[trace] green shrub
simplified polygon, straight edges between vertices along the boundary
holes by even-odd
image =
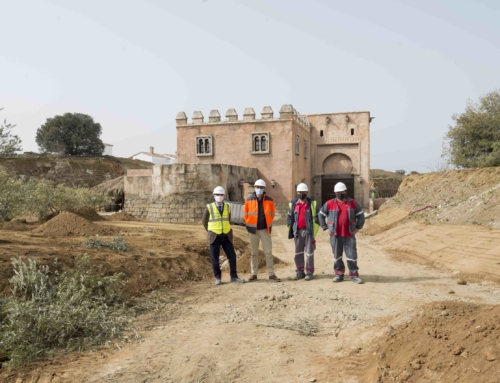
[[[56,215],[62,211],[74,212],[82,208],[89,207],[96,209],[103,207],[109,203],[109,198],[103,193],[97,191],[84,188],[73,188],[63,185],[56,185],[49,180],[41,179],[31,178],[26,182],[14,179],[5,172],[0,170],[0,222],[4,221],[8,221],[17,215],[24,214],[34,214],[41,220],[50,215]]]
[[[119,236],[114,237],[112,241],[104,241],[100,240],[98,234],[94,238],[88,237],[82,242],[82,246],[90,248],[97,248],[99,251],[103,247],[108,247],[113,250],[118,251],[129,251],[128,245],[126,241],[123,237],[117,237]]]
[[[0,331],[0,346],[9,356],[11,365],[23,365],[51,353],[55,348],[64,348],[69,351],[105,343],[108,338],[119,336],[120,332],[131,324],[133,310],[125,308],[122,301],[123,282],[120,273],[109,276],[101,276],[89,264],[89,258],[85,256],[78,258],[75,270],[67,270],[61,273],[55,272],[51,274],[47,266],[37,266],[35,262],[30,260],[27,264],[18,259],[12,259],[15,275],[10,279],[13,295],[5,300]]]

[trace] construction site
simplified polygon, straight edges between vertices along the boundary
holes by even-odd
[[[108,215],[89,210],[76,213],[63,212],[44,223],[22,219],[14,219],[0,224],[0,293],[6,297],[10,292],[9,280],[14,274],[11,259],[35,260],[38,265],[52,265],[55,259],[60,270],[74,268],[77,256],[84,252],[105,276],[122,272],[128,300],[154,306],[135,318],[132,332],[127,332],[103,345],[71,352],[60,350],[24,366],[10,367],[4,353],[0,377],[1,382],[258,382],[498,382],[500,351],[500,168],[483,168],[401,176],[386,171],[379,184],[393,183],[398,191],[370,215],[363,230],[357,235],[360,273],[366,284],[356,285],[349,281],[332,284],[332,254],[327,234],[320,232],[317,237],[316,278],[312,282],[295,281],[294,246],[285,224],[277,224],[272,233],[276,273],[282,280],[278,283],[269,281],[265,273],[265,257],[260,253],[259,280],[251,283],[214,285],[206,233],[193,211],[192,222],[152,222],[125,212]],[[247,232],[243,226],[233,225],[239,277],[247,279],[250,274],[250,251]],[[119,252],[106,248],[83,248],[81,240],[97,236],[104,241],[119,236],[127,240],[129,251]],[[127,173],[127,168],[124,164],[116,173],[108,174],[107,178]],[[223,282],[228,282],[227,265],[223,265]],[[61,175],[68,166],[57,161]],[[23,169],[27,175],[36,168],[25,165]]]

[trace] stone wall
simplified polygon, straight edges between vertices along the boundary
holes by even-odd
[[[251,184],[258,178],[257,169],[223,164],[173,164],[169,165],[155,165],[148,175],[145,171],[129,171],[124,181],[125,203],[125,211],[137,217],[154,222],[195,222],[200,221],[206,204],[213,201],[213,189],[217,186],[223,186],[226,191],[226,200],[243,203],[245,198],[244,183]]]

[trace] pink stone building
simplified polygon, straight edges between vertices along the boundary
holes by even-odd
[[[271,106],[264,107],[259,119],[252,108],[245,108],[241,120],[234,109],[229,109],[226,113],[224,122],[217,110],[212,110],[206,122],[201,111],[195,111],[190,122],[184,112],[179,112],[176,118],[177,136],[177,154],[179,163],[208,164],[228,164],[258,169],[258,176],[266,181],[268,194],[273,197],[280,211],[285,212],[287,203],[296,195],[295,189],[297,184],[304,182],[309,185],[310,195],[322,204],[334,196],[333,187],[336,182],[342,181],[347,185],[349,194],[367,209],[369,203],[370,123],[373,118],[368,111],[301,115],[290,105],[283,105],[279,112],[279,116],[275,116]],[[251,186],[255,180],[240,180],[245,186],[245,190],[252,191]]]

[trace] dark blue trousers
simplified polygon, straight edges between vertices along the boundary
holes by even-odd
[[[228,259],[230,268],[230,278],[236,278],[238,277],[236,269],[236,255],[233,244],[229,240],[227,236],[217,236],[214,242],[210,246],[210,250],[213,270],[215,278],[220,279],[221,277],[221,271],[219,263],[220,249],[222,247]]]

